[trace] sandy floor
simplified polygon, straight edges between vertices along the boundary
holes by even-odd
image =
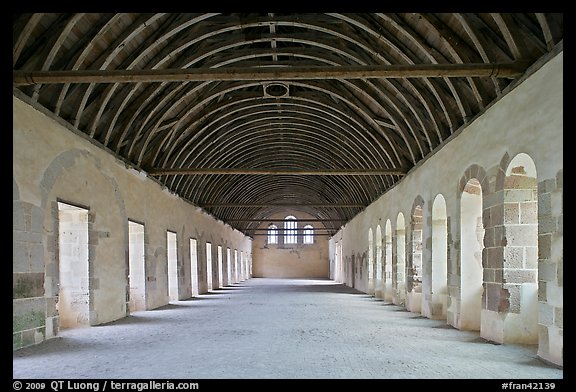
[[[456,330],[441,321],[428,319],[329,280],[297,280],[256,278],[202,295],[193,299],[175,302],[155,310],[135,313],[129,317],[103,326],[63,330],[60,337],[13,353],[13,377],[17,379],[41,378],[49,379],[304,379],[562,379],[563,370],[540,361],[536,356],[536,346],[497,345],[484,341],[477,333]]]

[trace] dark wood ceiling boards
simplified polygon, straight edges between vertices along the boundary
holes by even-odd
[[[290,205],[319,219],[327,228],[336,229],[393,186],[401,178],[495,100],[536,61],[563,44],[563,14],[481,14],[461,13],[419,14],[311,14],[183,14],[53,14],[13,14],[13,87],[169,188],[177,194],[248,235],[254,234],[259,221]]]

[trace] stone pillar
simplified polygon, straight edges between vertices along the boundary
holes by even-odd
[[[484,299],[481,324],[481,336],[489,340],[500,343],[536,344],[538,339],[537,328],[538,307],[537,302],[537,245],[538,221],[536,217],[537,206],[537,196],[535,170],[529,157],[520,155],[508,164],[508,156],[504,157],[496,176],[495,191],[486,195],[483,214],[485,228],[483,257],[484,279]]]
[[[428,206],[425,218],[425,224],[422,225],[422,238],[423,242],[422,251],[422,286],[421,284],[422,295],[421,314],[428,318],[433,318],[432,293],[432,203],[427,203]]]
[[[547,361],[557,365],[563,366],[563,207],[562,203],[563,193],[563,171],[559,171],[555,179],[544,180],[538,184],[538,218],[539,222],[538,239],[538,302],[539,306],[538,321],[538,356]]]
[[[43,222],[43,216],[41,208],[20,200],[15,186],[13,209],[13,350],[35,344],[57,335],[59,326],[58,317],[55,306],[55,295],[52,287],[58,281],[54,279],[57,269],[53,268],[44,273],[44,249],[42,244]],[[45,294],[45,283],[51,287]],[[51,276],[46,282],[44,276]],[[50,265],[54,267],[54,262]]]

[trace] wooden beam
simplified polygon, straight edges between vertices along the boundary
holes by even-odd
[[[392,129],[397,130],[397,127],[392,123],[388,120],[387,120],[380,118],[375,118],[374,121],[379,125],[388,128]]]
[[[506,63],[428,64],[408,65],[346,66],[302,67],[276,67],[244,68],[239,67],[221,68],[156,69],[142,70],[138,69],[122,70],[71,70],[49,71],[29,71],[13,70],[13,85],[18,86],[40,84],[79,83],[130,83],[196,81],[264,81],[293,80],[399,78],[462,77],[488,77],[515,78],[521,76],[529,64],[522,61]]]
[[[297,169],[283,170],[261,169],[239,168],[158,168],[149,170],[147,173],[153,176],[170,175],[285,175],[308,176],[356,176],[379,175],[405,175],[407,170],[401,169],[310,169]]]
[[[319,231],[326,231],[335,232],[339,230],[339,228],[308,228],[300,227],[296,229],[287,229],[279,228],[275,229],[276,233],[280,235],[282,235],[288,233],[288,234],[292,233],[296,235],[301,235],[304,230]],[[271,229],[267,228],[247,228],[244,230],[249,231],[263,231],[267,232]]]
[[[327,233],[312,233],[308,235],[312,236],[333,236],[336,232],[331,234]],[[264,233],[261,234],[257,233],[249,234],[245,233],[246,235],[251,236],[268,236],[268,234],[264,234]],[[295,244],[284,244],[287,245],[297,245]],[[279,245],[277,244],[270,244],[273,245]],[[246,230],[247,232],[250,230]],[[300,244],[299,242],[298,244]]]
[[[225,221],[230,222],[281,222],[279,223],[284,222],[284,218],[281,218],[277,219],[228,219]],[[347,219],[319,219],[313,218],[315,219],[295,219],[289,220],[292,222],[345,222],[349,220]]]
[[[285,207],[289,208],[296,207],[307,207],[320,208],[324,207],[345,208],[364,208],[368,205],[364,204],[359,204],[327,203],[316,204],[290,203],[257,203],[253,204],[231,203],[207,203],[205,204],[201,204],[198,206],[205,208],[251,208],[274,207]]]

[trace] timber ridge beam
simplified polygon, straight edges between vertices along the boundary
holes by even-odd
[[[530,64],[524,60],[505,63],[414,64],[392,65],[342,66],[308,67],[261,67],[243,68],[239,67],[221,68],[156,69],[102,70],[71,70],[31,71],[13,70],[13,86],[19,86],[42,84],[79,83],[130,83],[196,81],[267,81],[290,80],[363,79],[451,77],[482,77],[515,78],[521,76]]]

